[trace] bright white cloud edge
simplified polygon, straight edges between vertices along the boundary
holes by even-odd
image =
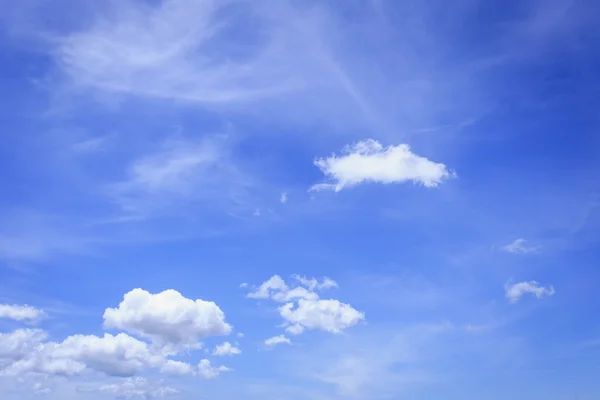
[[[441,182],[455,176],[444,164],[431,161],[424,157],[414,154],[407,144],[393,145],[385,147],[378,141],[371,139],[366,139],[346,148],[343,155],[332,155],[326,158],[317,158],[314,162],[331,182],[327,182],[314,185],[309,189],[314,191],[325,190],[333,190],[338,192],[345,188],[368,182],[385,184],[400,183],[410,181],[421,184],[429,188],[438,186]]]

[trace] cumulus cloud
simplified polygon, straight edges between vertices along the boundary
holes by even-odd
[[[21,359],[29,354],[39,346],[43,341],[47,339],[47,335],[44,331],[37,329],[18,329],[9,333],[0,333],[0,365],[9,361]]]
[[[151,340],[154,344],[171,349],[179,349],[187,347],[198,347],[200,339],[210,336],[225,335],[230,333],[232,328],[225,320],[225,315],[215,303],[199,299],[193,300],[186,298],[174,290],[166,290],[157,294],[153,294],[141,289],[134,289],[125,295],[123,300],[117,308],[107,308],[104,313],[104,327],[109,328],[116,328]]]
[[[182,351],[200,347],[198,340],[204,337],[229,333],[232,328],[224,321],[224,315],[215,303],[198,300],[190,300],[171,289],[154,295],[141,289],[135,289],[125,295],[119,307],[107,309],[104,314],[105,326],[127,330],[151,341],[147,342],[122,332],[115,335],[106,333],[102,336],[76,334],[66,337],[62,342],[48,341],[47,333],[38,329],[18,329],[12,332],[0,334],[0,376],[21,376],[33,374],[49,375],[77,375],[92,371],[100,372],[108,376],[131,377],[147,369],[155,369],[170,375],[190,375],[210,379],[229,369],[223,366],[212,366],[208,360],[203,360],[196,366],[167,358]],[[215,355],[232,355],[240,353],[239,349],[226,342],[215,349]],[[107,386],[107,390],[116,390],[122,386]],[[126,386],[138,381],[128,380]]]
[[[337,300],[308,300],[300,299],[296,306],[292,303],[287,303],[279,308],[280,315],[282,316],[288,325],[286,331],[295,334],[299,334],[306,330],[318,329],[333,333],[339,333],[345,329],[355,325],[359,322],[364,319],[364,314],[358,311],[348,304],[342,303]]]
[[[179,361],[173,360],[167,360],[161,368],[161,372],[171,375],[194,375],[195,371],[193,366],[187,363]]]
[[[213,379],[219,376],[223,372],[231,371],[230,369],[224,366],[214,367],[208,359],[202,359],[198,365],[198,375],[203,378],[208,379]]]
[[[529,293],[535,295],[539,299],[546,297],[551,296],[555,294],[555,290],[553,286],[542,286],[536,281],[526,281],[513,284],[507,284],[505,287],[505,293],[508,300],[513,303],[517,302],[523,295]]]
[[[323,300],[316,291],[337,287],[337,283],[329,278],[325,278],[320,282],[314,278],[301,277],[295,274],[294,278],[300,286],[290,287],[279,275],[274,275],[255,290],[246,295],[250,298],[270,299],[283,304],[278,309],[286,327],[286,331],[292,334],[300,334],[307,330],[321,330],[333,333],[339,333],[344,330],[355,325],[364,319],[364,314],[351,306],[334,299]]]
[[[435,187],[445,180],[453,177],[454,173],[450,172],[444,164],[433,162],[426,158],[413,153],[408,145],[404,144],[385,147],[377,141],[368,139],[347,147],[342,155],[333,155],[329,157],[316,159],[315,164],[332,182],[321,183],[312,186],[311,190],[331,189],[337,192],[347,187],[369,182],[386,184],[399,183],[410,181],[421,184],[427,187]]]
[[[161,382],[153,382],[141,377],[133,377],[131,378],[127,378],[120,382],[100,386],[96,391],[114,396],[115,398],[132,399],[143,399],[145,400],[163,398],[172,395],[180,394],[180,391],[174,388],[167,386],[163,386]]]
[[[285,302],[297,299],[318,299],[319,297],[315,290],[322,290],[337,287],[337,283],[329,278],[325,277],[322,282],[318,282],[315,278],[310,278],[294,276],[295,280],[301,285],[292,288],[288,286],[280,276],[275,275],[261,284],[257,289],[247,295],[248,298],[265,299],[269,298],[278,302]]]
[[[216,356],[230,356],[237,355],[241,354],[241,350],[230,343],[228,342],[224,342],[224,343],[216,346],[212,354]]]
[[[337,288],[338,286],[337,282],[327,277],[323,278],[322,282],[320,282],[314,278],[308,278],[303,276],[295,275],[294,278],[304,286],[308,288],[308,290],[323,290],[333,288]]]
[[[33,322],[37,321],[44,316],[44,312],[41,310],[31,306],[27,305],[20,305],[0,304],[0,318],[13,319],[11,320]]]
[[[291,340],[284,335],[279,335],[266,339],[264,342],[265,345],[269,347],[273,347],[280,344],[291,344]]]
[[[146,367],[160,365],[163,361],[162,355],[153,353],[145,342],[142,342],[123,333],[114,336],[106,333],[103,337],[88,335],[75,335],[67,337],[63,342],[38,342],[34,348],[30,348],[28,353],[22,357],[18,358],[2,372],[7,375],[18,375],[29,372],[42,373],[53,375],[72,375],[81,373],[87,368],[101,372],[111,376],[131,376]]]
[[[287,192],[282,192],[280,198],[280,202],[284,204],[287,203],[288,199],[288,195]]]
[[[539,247],[535,246],[527,246],[527,239],[519,238],[503,247],[502,248],[503,251],[511,253],[522,253],[520,254],[529,253],[534,253],[539,251]]]

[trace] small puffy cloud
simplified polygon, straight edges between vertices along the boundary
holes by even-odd
[[[301,277],[297,275],[293,277],[302,285],[290,288],[280,276],[274,275],[262,284],[254,291],[248,294],[246,297],[260,299],[272,299],[278,302],[286,302],[298,299],[318,299],[319,297],[315,290],[322,290],[337,286],[336,282],[328,278],[324,278],[323,282],[319,282],[314,278]]]
[[[274,275],[268,280],[261,284],[257,290],[248,294],[247,297],[249,298],[262,299],[266,299],[271,297],[272,293],[283,292],[287,292],[289,289],[287,285],[283,279],[279,275]]]
[[[230,369],[224,366],[216,367],[212,365],[208,359],[202,359],[198,365],[198,375],[205,379],[213,379],[220,375],[223,371],[224,372],[230,371]]]
[[[278,335],[280,336],[276,336],[266,339],[264,342],[265,345],[269,347],[273,347],[278,345],[281,344],[291,344],[291,340],[283,335]]]
[[[319,290],[323,290],[331,288],[337,288],[338,286],[337,282],[327,277],[324,277],[322,282],[318,282],[318,280],[314,278],[310,278],[304,277],[297,275],[293,277],[304,286],[308,288],[308,290],[314,291],[315,289]]]
[[[394,183],[401,183],[409,181],[420,183],[426,187],[435,187],[444,180],[451,178],[455,175],[448,170],[444,164],[431,161],[426,158],[412,153],[409,146],[405,144],[385,147],[380,143],[369,138],[346,148],[343,155],[333,155],[329,157],[315,159],[315,165],[333,182],[314,185],[310,190],[318,190],[329,189],[338,192],[344,188],[368,182],[387,184]]]
[[[300,286],[290,287],[279,275],[274,275],[262,284],[254,291],[248,294],[249,298],[269,299],[284,304],[278,309],[286,327],[286,331],[293,334],[299,334],[307,330],[321,330],[333,333],[339,333],[364,319],[364,314],[351,306],[334,299],[326,300],[320,299],[317,290],[324,290],[338,286],[336,282],[329,278],[325,278],[320,282],[316,279],[295,275],[294,279]]]
[[[195,371],[193,366],[187,363],[179,361],[171,360],[167,360],[161,368],[161,372],[171,375],[194,375]]]
[[[309,300],[299,299],[296,308],[292,302],[279,307],[280,314],[288,324],[287,331],[293,334],[299,334],[308,329],[309,330],[317,329],[333,333],[339,333],[345,329],[355,325],[359,322],[364,319],[364,314],[358,311],[348,304],[342,303],[337,300]]]
[[[241,354],[241,350],[230,343],[228,342],[224,342],[223,344],[219,345],[216,346],[215,349],[212,354],[216,356],[230,356],[237,355]]]
[[[245,336],[243,332],[238,332],[237,335],[238,338],[244,338],[244,336]]]
[[[288,195],[287,192],[282,192],[280,198],[280,202],[283,204],[287,203],[288,199]]]
[[[24,321],[33,322],[37,321],[43,317],[44,313],[43,311],[34,307],[27,305],[20,305],[0,304],[0,318],[11,319],[17,321]]]
[[[511,243],[501,248],[503,251],[511,253],[522,253],[520,254],[529,253],[534,253],[539,251],[539,247],[535,246],[528,246],[526,240],[522,238],[519,238]]]
[[[555,290],[553,286],[541,286],[538,282],[534,281],[525,281],[517,283],[513,284],[507,284],[505,287],[505,293],[508,300],[513,303],[517,302],[522,295],[529,293],[535,295],[539,299],[544,297],[551,296],[555,294]]]
[[[152,340],[155,344],[172,349],[179,349],[187,347],[199,347],[198,341],[204,337],[230,334],[232,328],[225,320],[225,315],[215,303],[199,299],[193,300],[186,298],[174,290],[166,290],[157,294],[153,294],[141,289],[134,289],[125,295],[123,300],[117,308],[107,308],[104,313],[104,327],[109,328],[116,328]]]
[[[99,392],[112,395],[116,398],[131,399],[154,399],[163,398],[172,395],[180,394],[180,391],[171,387],[164,386],[159,382],[152,382],[142,377],[131,377],[133,378],[128,378],[118,383],[102,385],[96,390]]]

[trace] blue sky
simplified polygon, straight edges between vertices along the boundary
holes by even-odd
[[[486,1],[397,0],[301,1],[196,0],[48,1],[25,0],[4,6],[0,19],[0,98],[2,195],[0,199],[0,391],[2,399],[239,399],[450,399],[596,399],[600,394],[598,383],[600,344],[597,292],[600,226],[599,29],[595,20],[600,8],[591,1],[564,0]]]

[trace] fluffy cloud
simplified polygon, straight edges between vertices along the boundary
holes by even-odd
[[[287,203],[288,199],[288,197],[287,192],[282,192],[280,198],[280,202],[284,204]]]
[[[69,336],[62,343],[50,342],[42,343],[41,339],[46,338],[38,333],[37,343],[27,348],[28,352],[6,368],[3,373],[7,375],[17,375],[28,372],[43,373],[53,375],[69,375],[78,374],[89,368],[113,376],[131,376],[146,367],[160,365],[163,361],[162,355],[153,353],[145,342],[142,342],[123,333],[114,336],[109,334],[100,337],[89,335],[77,335]]]
[[[215,367],[211,364],[209,360],[203,358],[198,365],[198,375],[203,378],[208,379],[213,379],[220,375],[223,371],[224,372],[230,371],[230,369],[224,366]]]
[[[218,344],[213,352],[213,355],[218,356],[230,356],[237,355],[241,354],[241,350],[230,343],[228,342],[224,342],[223,344],[219,345]]]
[[[295,309],[293,303],[287,303],[279,308],[280,315],[284,318],[288,327],[285,329],[292,334],[300,334],[306,329],[310,330],[317,329],[333,333],[339,333],[345,329],[355,325],[359,322],[364,319],[364,314],[356,310],[348,304],[342,303],[337,300],[308,300],[300,299]]]
[[[230,334],[232,328],[225,320],[225,315],[215,303],[199,299],[193,300],[184,297],[178,292],[174,290],[166,290],[160,293],[153,294],[141,289],[134,289],[125,295],[123,300],[117,308],[107,308],[104,313],[104,327],[109,328],[117,328],[142,337],[147,338],[157,345],[173,349],[179,349],[187,347],[199,347],[198,341],[203,338],[209,336]]]
[[[519,238],[514,241],[506,246],[502,247],[502,251],[503,250],[510,253],[533,253],[538,251],[540,247],[532,246],[528,246],[526,240],[522,238]]]
[[[55,358],[70,359],[82,362],[90,368],[114,376],[130,376],[149,366],[157,366],[163,363],[162,355],[152,352],[147,343],[138,340],[124,333],[120,333],[115,336],[107,333],[102,337],[87,335],[78,335],[70,336],[52,349],[51,356]]]
[[[299,334],[307,330],[321,330],[333,333],[339,333],[345,329],[355,325],[364,319],[364,314],[358,311],[351,306],[334,299],[326,300],[321,299],[316,291],[337,287],[337,282],[325,277],[321,283],[314,278],[301,277],[295,274],[294,278],[300,285],[292,288],[279,276],[275,275],[263,283],[254,291],[248,294],[248,298],[270,299],[284,304],[278,309],[288,332],[294,334]]]
[[[442,164],[431,161],[426,158],[412,153],[408,145],[404,144],[385,147],[377,141],[371,139],[361,141],[345,149],[344,154],[340,156],[334,155],[327,158],[320,158],[315,160],[315,164],[333,182],[314,185],[311,190],[333,189],[337,192],[347,187],[367,182],[371,182],[387,184],[411,181],[422,184],[427,187],[435,187],[444,180],[455,175]]]
[[[145,399],[153,399],[162,398],[180,393],[180,391],[176,389],[167,386],[163,386],[160,382],[152,382],[142,377],[134,377],[132,378],[128,378],[118,383],[100,386],[97,390],[99,392],[109,394],[117,398],[136,399],[134,398]]]
[[[539,299],[547,296],[551,296],[555,294],[555,290],[553,286],[549,286],[545,287],[540,285],[537,281],[526,281],[513,284],[507,284],[505,288],[506,296],[509,301],[513,303],[518,301],[524,294],[530,293],[534,295]]]
[[[315,300],[319,298],[318,294],[313,291],[317,290],[322,290],[337,287],[337,283],[329,278],[325,277],[323,281],[319,283],[315,278],[310,278],[295,276],[293,277],[302,285],[290,288],[280,276],[275,275],[262,284],[254,291],[246,296],[250,298],[265,299],[270,298],[278,302],[286,302],[298,299],[311,299]]]
[[[193,375],[195,372],[193,366],[187,363],[179,361],[171,360],[167,360],[161,368],[161,372],[171,375]]]
[[[9,333],[0,333],[0,365],[9,361],[18,360],[26,356],[36,349],[43,341],[47,339],[47,334],[41,330],[37,329],[19,329]]]
[[[209,335],[230,333],[231,327],[225,322],[223,312],[212,302],[186,299],[173,289],[153,295],[141,289],[135,289],[125,295],[118,308],[106,310],[104,314],[105,326],[124,329],[151,340],[150,344],[123,332],[114,335],[107,333],[102,336],[86,335],[70,335],[61,342],[47,341],[48,335],[40,329],[19,329],[12,332],[0,334],[0,374],[6,376],[21,376],[25,374],[64,375],[74,375],[93,370],[111,376],[129,377],[149,368],[159,369],[163,373],[181,375],[193,375],[211,379],[229,369],[223,366],[213,367],[208,360],[203,360],[196,366],[173,360],[168,360],[167,356],[186,349],[199,347],[198,340]],[[216,348],[215,355],[240,354],[239,350],[226,342]],[[129,385],[134,381],[124,381]],[[116,386],[106,386],[116,390]]]
[[[267,339],[263,342],[266,346],[273,347],[279,344],[291,344],[291,340],[283,335],[278,335],[280,336],[275,336]]]
[[[304,286],[305,286],[311,291],[316,289],[319,290],[323,290],[331,288],[337,288],[338,286],[337,282],[327,277],[324,277],[322,282],[318,282],[318,280],[314,278],[309,278],[297,275],[293,277]]]
[[[19,321],[27,321],[34,322],[38,320],[44,316],[44,312],[41,310],[31,306],[25,305],[18,305],[0,304],[0,318],[5,318],[14,320]]]

